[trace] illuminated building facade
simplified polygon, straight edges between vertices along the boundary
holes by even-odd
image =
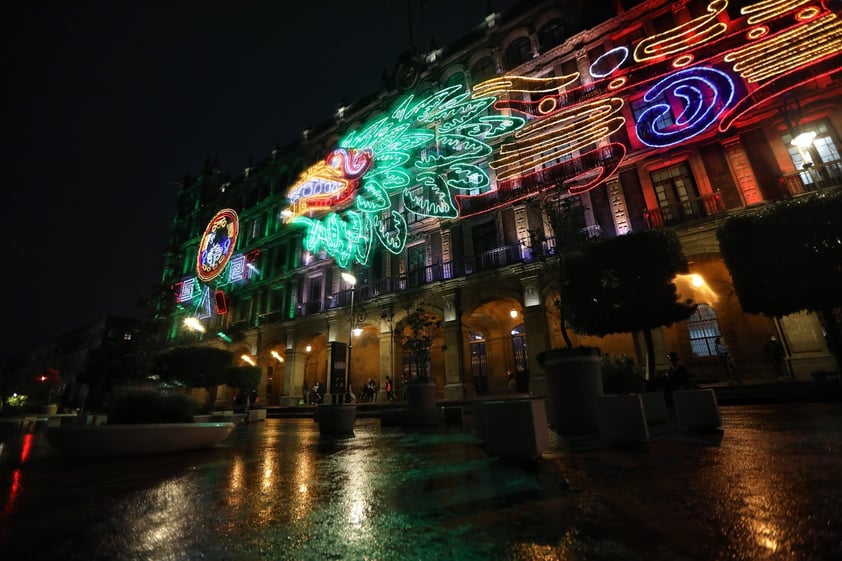
[[[430,369],[441,397],[455,399],[506,391],[506,371],[529,372],[533,394],[544,390],[536,355],[561,343],[553,262],[555,245],[544,202],[563,196],[578,210],[582,230],[591,236],[612,237],[643,229],[669,227],[676,229],[694,274],[676,281],[681,294],[701,304],[695,316],[657,332],[658,357],[677,351],[700,379],[725,379],[712,348],[714,337],[723,336],[746,378],[773,376],[762,346],[771,333],[786,342],[790,365],[800,378],[833,364],[816,320],[805,313],[774,320],[743,313],[717,246],[716,229],[726,217],[747,207],[842,185],[842,4],[828,0],[762,0],[754,3],[718,0],[616,2],[606,14],[575,9],[576,2],[525,3],[503,15],[493,14],[451,48],[401,56],[389,88],[338,110],[333,120],[303,133],[299,142],[273,150],[271,157],[231,179],[209,165],[197,178],[184,180],[163,281],[173,289],[161,302],[160,315],[168,320],[172,345],[197,340],[224,346],[255,361],[265,372],[260,394],[271,404],[297,402],[303,382],[329,384],[332,342],[353,341],[351,384],[357,389],[370,378],[380,382],[413,374],[398,337],[406,313],[420,305],[444,321],[432,347]],[[642,356],[635,333],[599,338],[577,336],[575,344],[593,344],[614,355]],[[341,278],[343,270],[356,276],[354,288]],[[199,334],[184,325],[188,318],[205,331]],[[357,297],[352,318],[350,291]]]

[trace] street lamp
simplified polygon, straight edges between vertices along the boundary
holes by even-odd
[[[354,307],[355,287],[357,280],[353,274],[343,271],[340,276],[350,285],[351,289],[350,314],[349,327],[349,333],[347,359],[344,388],[347,396],[349,391],[349,387],[351,364],[352,346],[354,327],[354,320],[355,316]]]

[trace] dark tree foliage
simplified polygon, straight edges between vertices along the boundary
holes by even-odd
[[[650,370],[654,367],[654,349],[651,338],[651,329],[672,324],[688,317],[696,307],[691,301],[680,302],[674,282],[675,275],[688,272],[687,262],[675,233],[667,228],[637,232],[588,244],[569,258],[565,291],[567,316],[572,327],[580,332],[598,336],[642,330],[646,339]]]
[[[724,261],[733,278],[734,286],[744,311],[772,316],[781,316],[804,310],[814,311],[842,306],[842,206],[842,191],[783,201],[730,218],[719,228],[717,235]]]
[[[743,311],[777,317],[805,310],[819,312],[832,351],[839,359],[841,355],[838,310],[842,303],[842,200],[842,189],[779,202],[730,218],[719,228],[717,235],[724,261],[732,276]]]
[[[179,384],[188,387],[199,387],[210,388],[227,383],[228,377],[228,371],[234,355],[227,350],[203,346],[184,346],[171,349],[159,355],[156,366],[156,372],[163,381]]]
[[[408,312],[407,316],[396,326],[395,335],[396,339],[410,356],[417,381],[430,382],[429,372],[430,352],[434,338],[439,334],[443,323],[441,319],[427,309],[425,305],[419,304],[416,308]]]
[[[261,376],[261,369],[257,366],[233,366],[229,367],[228,372],[227,385],[235,388],[248,389],[250,390],[256,388],[260,382]]]

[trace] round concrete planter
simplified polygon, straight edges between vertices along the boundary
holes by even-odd
[[[47,440],[57,449],[64,454],[72,456],[93,456],[98,457],[143,455],[185,451],[211,447],[221,442],[230,435],[236,425],[232,423],[164,423],[158,424],[64,426],[49,428],[46,433]]]
[[[356,405],[352,403],[350,404],[327,404],[319,405],[316,409],[315,417],[319,425],[320,435],[341,436],[352,435],[356,417]]]
[[[559,435],[589,434],[599,433],[599,429],[596,399],[604,395],[603,389],[600,358],[596,352],[589,352],[585,349],[578,353],[565,349],[548,351],[539,355],[538,360],[546,374],[546,379],[550,421],[553,428]]]

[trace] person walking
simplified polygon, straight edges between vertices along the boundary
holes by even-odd
[[[771,335],[765,346],[765,351],[768,357],[773,364],[777,373],[778,381],[787,378],[794,381],[794,378],[791,373],[787,371],[785,360],[785,351],[781,342],[777,339],[775,335]]]
[[[721,339],[721,337],[716,337],[714,342],[715,352],[725,366],[727,375],[730,383],[742,384],[742,382],[737,371],[736,365],[727,347]]]
[[[392,382],[390,377],[386,375],[385,380],[385,389],[387,401],[391,402],[394,398],[394,390]]]
[[[305,380],[302,384],[302,391],[303,401],[304,405],[309,405],[310,403],[310,390],[309,386]]]

